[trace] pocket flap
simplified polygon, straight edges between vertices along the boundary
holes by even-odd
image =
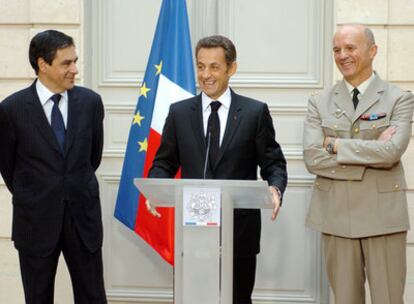
[[[406,190],[407,188],[406,182],[404,177],[402,176],[397,175],[395,176],[391,176],[383,177],[385,176],[377,177],[377,182],[378,192],[380,193],[397,191]]]
[[[383,118],[381,119],[369,121],[360,120],[360,129],[363,130],[376,129],[385,128],[389,126],[390,124],[390,122],[388,118]]]
[[[321,123],[322,127],[332,129],[332,130],[349,131],[351,127],[350,122],[336,119],[323,119]]]
[[[329,191],[332,185],[333,181],[330,179],[323,178],[317,177],[315,181],[314,186],[316,188],[323,191]]]

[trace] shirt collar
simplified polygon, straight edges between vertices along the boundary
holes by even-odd
[[[363,95],[375,77],[376,73],[374,72],[373,72],[370,77],[358,86],[357,88],[361,95]],[[349,93],[352,95],[355,88],[354,86],[353,86],[348,82],[344,79],[346,85]]]
[[[202,95],[202,104],[203,112],[205,112],[209,107],[211,102],[214,101],[220,101],[220,102],[225,109],[229,109],[231,101],[231,92],[229,87],[227,87],[226,91],[217,99],[212,99],[203,92],[202,91],[201,97]]]
[[[43,107],[45,104],[55,93],[51,92],[40,80],[41,79],[37,79],[36,84],[36,90],[38,94],[40,101]],[[68,98],[67,90],[61,93],[60,93],[65,100],[69,99]]]

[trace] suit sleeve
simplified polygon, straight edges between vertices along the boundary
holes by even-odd
[[[92,166],[96,171],[99,166],[101,162],[102,157],[103,143],[103,129],[104,109],[103,104],[100,96],[97,101],[95,114],[95,118],[93,136],[91,159]]]
[[[287,184],[287,179],[286,160],[280,146],[275,139],[275,131],[273,125],[272,119],[266,104],[264,104],[258,124],[258,130],[256,140],[256,146],[258,157],[258,161],[260,168],[260,172],[263,179],[268,181],[268,185],[274,185],[283,193]]]
[[[173,105],[169,107],[170,109],[164,125],[160,145],[157,151],[150,170],[147,177],[154,178],[173,178],[176,174],[180,166],[179,159],[177,144],[176,131],[175,127]]]
[[[304,125],[303,142],[303,153],[305,164],[309,172],[310,172],[316,175],[334,179],[345,180],[361,180],[366,169],[365,165],[346,165],[340,164],[337,160],[337,155],[328,153],[323,146],[325,136],[322,128],[322,124],[317,105],[317,100],[318,96],[312,96],[309,100],[307,113]]]
[[[338,139],[337,146],[337,162],[343,164],[352,164],[370,166],[378,168],[385,168],[392,167],[395,163],[399,162],[402,155],[405,151],[411,138],[412,130],[411,126],[414,106],[414,97],[410,92],[406,92],[395,103],[390,119],[390,126],[396,126],[396,133],[389,141],[375,140],[343,139]]]
[[[0,105],[0,166],[0,171],[3,178],[7,187],[12,194],[13,192],[13,185],[12,183],[15,164],[15,159],[16,143],[14,130],[11,122],[1,102]]]

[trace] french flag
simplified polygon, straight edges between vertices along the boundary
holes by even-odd
[[[134,231],[159,253],[169,264],[174,265],[174,213],[173,208],[158,208],[162,218],[153,217],[146,209],[145,198],[138,190],[133,183],[134,178],[147,176],[156,152],[160,143],[163,126],[171,103],[194,96],[196,91],[195,84],[193,60],[186,4],[185,0],[163,0],[144,80],[141,86],[137,106],[132,120],[117,198],[114,216],[130,229]]]

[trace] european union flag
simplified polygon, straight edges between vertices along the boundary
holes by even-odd
[[[192,53],[186,5],[185,0],[163,0],[143,84],[140,89],[140,95],[131,126],[123,167],[115,210],[115,217],[139,235],[161,255],[170,264],[174,265],[174,213],[172,208],[160,208],[161,218],[154,217],[146,210],[145,199],[133,184],[134,178],[147,176],[157,149],[160,143],[162,130],[171,103],[193,96],[196,93]]]

